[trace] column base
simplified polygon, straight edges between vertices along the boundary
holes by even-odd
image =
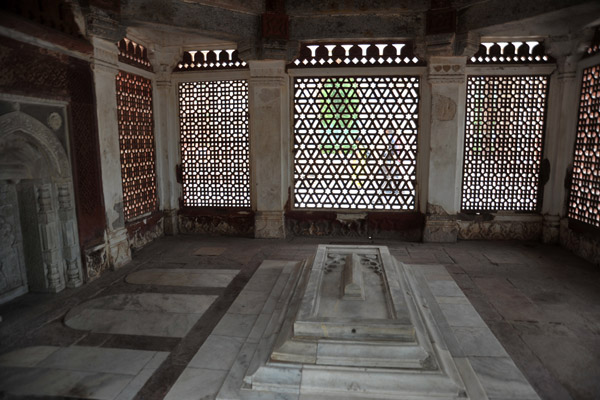
[[[453,243],[457,241],[458,233],[458,229],[456,220],[454,216],[448,216],[432,215],[426,217],[425,226],[423,234],[423,242],[430,243]]]
[[[178,220],[178,216],[177,214],[178,210],[164,210],[163,215],[163,227],[165,235],[176,235],[179,233]]]
[[[255,213],[255,238],[281,239],[285,238],[285,224],[283,211],[264,211]]]
[[[107,250],[107,244],[103,242],[85,249],[84,252],[85,261],[86,279],[88,282],[93,280],[99,277],[105,270],[109,269],[109,265]]]
[[[109,245],[109,256],[111,267],[114,269],[118,269],[131,261],[132,258],[126,228],[122,228],[109,233],[108,243]]]
[[[560,217],[557,215],[544,215],[543,219],[543,223],[542,238],[543,243],[554,244],[559,243],[560,235]]]

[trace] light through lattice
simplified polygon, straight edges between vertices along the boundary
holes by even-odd
[[[416,202],[416,165],[418,122],[419,77],[324,77],[294,78],[294,206],[298,208],[388,210],[414,210]]]
[[[151,80],[121,71],[116,77],[117,93],[117,105],[119,132],[121,171],[124,204],[123,209],[125,219],[128,220],[152,211],[156,210],[157,206],[155,162],[155,149],[153,129],[152,96]]]
[[[548,82],[547,76],[469,76],[467,84],[467,101],[462,198],[462,209],[466,211],[536,211],[538,206],[539,174],[542,152]]]
[[[576,219],[595,226],[600,226],[600,111],[600,64],[584,69],[583,74],[579,110],[579,114],[573,166],[573,174],[569,206],[569,217]]]
[[[184,206],[209,206],[250,207],[249,137],[248,124],[248,85],[246,80],[226,80],[205,82],[188,82],[179,84],[181,145]]]

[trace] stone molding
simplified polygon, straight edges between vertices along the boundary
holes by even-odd
[[[98,69],[101,71],[105,71],[110,72],[118,70],[118,60],[119,50],[116,43],[113,43],[98,37],[92,36],[91,41],[93,45],[93,66],[94,70]]]
[[[249,83],[252,85],[263,86],[284,86],[287,78],[287,75],[285,71],[285,65],[284,61],[275,60],[277,61],[249,61],[250,75]]]
[[[69,159],[65,150],[60,142],[47,126],[34,118],[20,112],[17,111],[0,116],[0,144],[6,136],[15,132],[21,132],[38,142],[45,151],[46,154],[61,178],[70,179],[71,175],[71,171],[69,163]]]
[[[212,234],[230,236],[237,236],[250,237],[254,236],[254,217],[250,212],[246,215],[223,215],[209,215],[191,216],[178,214],[178,231],[185,234],[189,233]]]
[[[423,234],[423,242],[430,243],[452,243],[457,241],[458,231],[457,221],[455,216],[429,215],[426,218]]]
[[[541,218],[537,220],[503,220],[481,221],[458,221],[458,238],[468,240],[512,240],[537,241],[542,237],[543,225]]]
[[[127,264],[132,258],[127,232],[127,228],[120,228],[109,232],[108,238],[109,256],[110,264],[112,268],[117,269]]]
[[[255,238],[285,238],[285,220],[283,211],[257,211],[255,217],[255,230],[254,234]]]
[[[464,84],[466,77],[466,57],[443,57],[433,56],[429,58],[428,71],[428,79],[430,83],[439,84]]]

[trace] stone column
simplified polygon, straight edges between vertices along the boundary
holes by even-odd
[[[255,238],[281,238],[285,237],[284,209],[288,194],[289,144],[289,95],[288,80],[285,71],[285,61],[281,60],[249,61],[251,77],[249,87],[250,129],[251,161],[253,196],[253,205],[256,213],[255,218]]]
[[[70,183],[61,183],[57,184],[59,208],[59,217],[61,222],[63,254],[64,262],[66,266],[67,286],[72,288],[81,286],[83,282],[82,277],[82,270],[78,236],[77,231],[77,224],[75,218],[75,212],[72,199],[72,184]]]
[[[423,240],[427,242],[456,242],[458,232],[456,219],[457,214],[460,210],[462,175],[465,101],[465,71],[466,57],[453,57],[431,56],[428,65],[428,81],[431,87],[431,93],[432,99],[428,189],[427,212]]]
[[[61,239],[60,230],[58,226],[58,222],[57,213],[53,201],[52,184],[42,184],[37,189],[38,215],[38,224],[44,267],[44,272],[46,279],[46,290],[53,292],[59,292],[65,288],[65,283],[62,274],[64,269],[60,243]]]
[[[104,199],[107,224],[107,240],[110,266],[117,268],[132,260],[125,225],[123,210],[123,199],[118,124],[117,114],[116,77],[118,73],[118,49],[115,43],[101,38],[92,36],[92,43],[94,47],[93,64],[99,138]]]
[[[558,58],[558,71],[552,75],[550,83],[550,90],[548,102],[547,123],[545,142],[545,158],[548,162],[550,168],[547,182],[543,189],[543,198],[542,213],[544,218],[542,239],[546,243],[558,243],[560,231],[560,218],[566,216],[568,204],[567,192],[565,186],[565,181],[567,170],[573,159],[573,149],[576,131],[576,124],[579,100],[578,99],[578,83],[576,79],[577,62],[569,57]]]
[[[156,150],[156,163],[157,183],[159,206],[164,212],[164,229],[166,235],[174,235],[178,233],[177,214],[181,189],[177,183],[176,170],[176,165],[179,159],[179,134],[177,114],[179,109],[176,97],[178,87],[171,82],[173,69],[181,57],[179,48],[170,48],[155,46],[151,56],[151,61],[156,74],[153,87],[154,129]]]

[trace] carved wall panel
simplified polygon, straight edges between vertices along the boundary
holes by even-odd
[[[76,199],[75,205],[79,224],[79,240],[83,248],[103,239],[106,223],[103,203],[98,141],[92,71],[88,62],[70,57],[3,37],[0,43],[0,60],[11,60],[0,63],[0,92],[42,98],[63,100],[69,102],[69,114],[67,122],[70,128],[69,140]]]
[[[4,229],[8,232],[7,241],[12,243],[11,248],[20,251],[28,279],[28,285],[31,290],[40,291],[59,292],[67,286],[76,287],[83,283],[83,279],[75,209],[73,205],[73,185],[71,168],[66,150],[53,131],[52,126],[56,127],[51,117],[49,126],[28,114],[18,111],[13,111],[0,116],[0,158],[1,178],[16,183],[14,192],[18,201],[18,209],[12,210],[13,215],[17,215],[17,226],[8,230],[8,225],[15,225],[15,221],[4,224]],[[20,224],[24,244],[22,249],[14,246],[16,240],[12,238],[18,230]],[[28,105],[33,110],[34,100],[29,101],[16,99],[14,103],[14,109],[21,110],[21,104]],[[7,255],[3,262],[11,262],[13,269],[21,266],[19,259]],[[12,207],[16,207],[17,201],[11,201]]]
[[[216,213],[208,215],[195,215],[179,214],[179,230],[183,233],[192,233],[209,234],[231,236],[241,236],[254,237],[254,213],[249,212],[241,213]]]
[[[468,240],[512,240],[535,241],[540,240],[542,236],[543,224],[541,219],[538,221],[458,221],[458,238]]]
[[[24,259],[23,257],[22,236],[20,227],[19,210],[16,188],[14,184],[0,183],[0,304],[13,298],[23,293],[27,290],[27,279]]]

